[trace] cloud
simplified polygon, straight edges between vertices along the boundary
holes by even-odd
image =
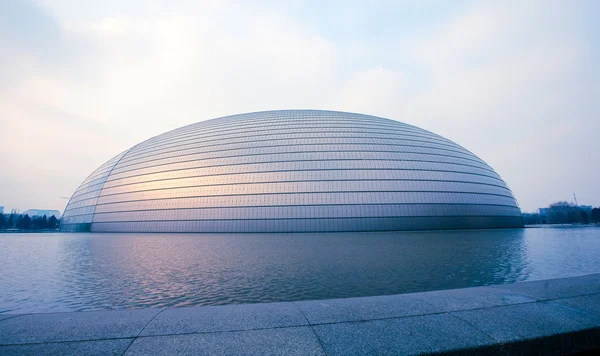
[[[333,65],[334,47],[318,34],[306,30],[292,18],[276,13],[253,13],[239,7],[225,7],[219,5],[199,8],[196,14],[162,13],[144,19],[120,14],[90,22],[66,22],[59,27],[65,45],[60,48],[62,62],[49,67],[40,66],[24,70],[13,65],[19,77],[3,95],[0,105],[5,113],[11,137],[4,144],[20,149],[19,159],[5,158],[3,162],[14,181],[33,176],[56,183],[52,164],[30,165],[41,154],[60,158],[59,166],[67,172],[75,170],[69,187],[53,200],[38,193],[45,188],[25,185],[25,179],[15,188],[22,196],[35,194],[41,203],[53,206],[65,203],[56,199],[60,195],[68,195],[86,175],[107,158],[142,140],[176,127],[222,115],[279,107],[309,107],[328,95],[335,72]],[[8,200],[6,206],[21,206],[19,202]],[[39,63],[45,62],[41,55],[32,58]],[[11,50],[15,57],[27,51]],[[51,14],[45,13],[46,18],[53,19]]]
[[[595,173],[586,163],[600,160],[600,155],[587,146],[594,140],[594,130],[600,129],[598,120],[599,104],[590,100],[589,93],[597,91],[600,79],[597,67],[590,59],[590,46],[576,29],[567,25],[582,17],[583,8],[575,9],[560,2],[542,2],[518,6],[490,3],[478,7],[458,18],[436,34],[417,51],[417,57],[430,68],[431,89],[422,93],[413,101],[409,113],[421,117],[426,126],[470,148],[499,171],[512,188],[524,209],[531,210],[558,199],[569,199],[573,190],[578,190],[583,201],[592,204],[599,191],[590,184],[581,185],[576,177]]]
[[[371,68],[355,75],[340,92],[347,99],[340,102],[343,107],[363,109],[425,128],[452,139],[479,155],[500,173],[512,188],[524,209],[533,210],[558,199],[569,199],[576,189],[582,203],[599,204],[594,199],[600,192],[587,178],[599,172],[588,163],[600,160],[600,154],[590,148],[600,124],[598,117],[600,104],[590,97],[599,90],[598,46],[592,46],[586,33],[581,33],[575,23],[585,17],[587,6],[568,6],[561,2],[530,2],[526,4],[485,2],[477,4],[458,15],[418,35],[419,41],[408,43],[390,41],[386,50],[394,48],[408,58],[398,67],[386,69]]]
[[[527,2],[479,2],[450,6],[446,2],[388,3],[365,7],[346,2],[343,15],[309,2],[289,3],[217,1],[146,2],[46,0],[41,3],[9,1],[0,3],[0,12],[11,21],[0,21],[0,53],[0,80],[0,108],[5,114],[2,125],[10,129],[10,138],[4,140],[5,147],[18,147],[20,160],[1,158],[11,182],[23,182],[32,177],[48,185],[61,186],[59,195],[68,195],[96,166],[137,142],[173,128],[222,115],[269,109],[308,108],[356,111],[391,118],[429,129],[460,143],[490,163],[507,180],[524,209],[531,210],[552,200],[568,199],[575,186],[581,202],[592,204],[600,192],[588,177],[599,172],[586,163],[600,160],[597,152],[589,148],[599,127],[599,105],[594,94],[600,91],[597,36],[594,32],[596,2],[531,1]],[[0,187],[5,206],[62,208],[66,202],[45,195],[43,187],[10,184]],[[41,151],[61,159],[24,168],[24,162],[37,162]],[[35,204],[27,196],[43,197]]]
[[[389,111],[397,111],[402,109],[406,105],[408,89],[403,86],[404,80],[400,73],[390,69],[380,67],[365,70],[354,75],[347,81],[343,83],[335,102],[334,107],[342,107],[346,110],[377,115],[378,112],[387,107]],[[385,111],[380,113],[385,116]]]

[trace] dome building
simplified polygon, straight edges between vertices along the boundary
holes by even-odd
[[[521,212],[512,193],[498,174],[482,160],[456,143],[420,128],[392,120],[360,114],[314,110],[282,110],[233,115],[189,125],[146,140],[114,157],[94,171],[74,193],[65,210],[61,226],[62,231],[121,232],[301,232],[495,228],[523,227]]]

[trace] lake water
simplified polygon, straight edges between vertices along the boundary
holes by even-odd
[[[73,311],[196,305],[216,305],[382,295],[515,282],[600,272],[600,227],[553,227],[497,230],[294,234],[80,234],[76,233],[0,234],[0,313]]]

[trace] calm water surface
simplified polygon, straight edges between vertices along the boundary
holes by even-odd
[[[496,230],[301,234],[0,234],[0,313],[72,311],[198,305],[213,305],[382,295],[515,282],[600,272],[600,227],[549,227],[539,228]]]

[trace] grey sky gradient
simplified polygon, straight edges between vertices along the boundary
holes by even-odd
[[[149,137],[191,123],[225,115],[261,110],[307,108],[359,112],[393,119],[425,128],[459,143],[489,163],[503,177],[526,212],[559,200],[570,200],[576,191],[580,204],[600,205],[600,151],[596,149],[600,126],[600,29],[597,23],[600,2],[594,1],[384,1],[371,3],[347,1],[317,2],[299,1],[160,1],[0,0],[0,140],[4,152],[0,157],[0,204],[10,208],[43,208],[63,210],[67,202],[59,197],[70,196],[89,173],[116,154]]]

